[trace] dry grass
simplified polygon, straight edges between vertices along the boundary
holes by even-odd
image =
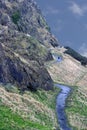
[[[61,55],[63,60],[60,62],[56,62],[55,58],[54,61],[50,62],[47,62],[46,65],[49,72],[53,80],[56,82],[62,83],[70,85],[74,85],[83,86],[83,85],[87,86],[87,79],[86,81],[87,77],[87,68],[81,65],[80,62],[79,62],[72,57],[68,55],[63,53],[65,50],[64,48],[61,48],[57,49],[51,49],[51,51],[52,53],[57,55],[59,56]]]
[[[52,95],[50,94],[54,92],[50,92],[52,91],[47,92],[43,90],[38,90],[38,92],[36,94],[31,92],[27,92],[22,95],[14,93],[8,92],[1,86],[0,87],[0,98],[4,105],[5,105],[12,109],[11,110],[15,113],[15,112],[22,116],[22,117],[26,119],[27,118],[31,121],[33,121],[39,123],[43,125],[48,125],[54,127],[52,128],[56,128],[58,126],[57,121],[55,110],[55,107],[52,108],[51,105],[51,100],[55,101],[54,102],[53,106],[54,104],[56,107],[55,102],[56,96],[58,92],[58,90],[53,93],[56,93]],[[44,96],[43,96],[39,94],[43,94]],[[48,98],[44,100],[45,97]],[[44,99],[40,99],[40,97],[42,98]],[[46,100],[46,103],[45,101]]]
[[[56,62],[55,58],[54,61],[46,63],[47,68],[53,80],[56,82],[69,85],[72,86],[78,86],[80,87],[75,87],[73,88],[73,92],[70,96],[68,100],[68,102],[67,106],[66,111],[68,118],[69,124],[70,122],[71,127],[73,127],[73,130],[87,130],[87,67],[82,66],[79,62],[70,56],[66,54],[62,53],[66,50],[63,47],[62,48],[54,49],[52,47],[51,51],[54,55],[55,54],[59,56],[62,56],[63,60],[60,62]]]
[[[76,130],[74,129],[79,130],[87,130],[87,122],[86,124],[87,120],[85,117],[78,114],[68,113],[69,117],[68,115],[68,121],[69,119],[70,124],[73,128],[73,130]]]
[[[68,107],[67,106],[66,111],[70,125],[74,128],[72,129],[74,130],[75,127],[76,129],[77,130],[87,130],[87,95],[85,91],[84,92],[84,88],[80,87],[76,87],[70,96],[68,100],[68,105],[67,103]]]

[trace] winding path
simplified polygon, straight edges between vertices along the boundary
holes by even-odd
[[[69,87],[64,85],[57,84],[55,85],[61,89],[61,91],[57,97],[56,112],[57,110],[58,121],[60,125],[61,130],[71,130],[71,127],[70,129],[67,123],[67,119],[66,116],[65,111],[64,111],[67,97],[70,92],[70,88]]]
[[[71,129],[68,125],[68,123],[65,111],[66,100],[69,94],[71,89],[67,86],[58,84],[54,84],[61,89],[61,90],[57,97],[56,109],[58,118],[58,122],[60,126],[60,129],[63,130],[71,130]],[[57,62],[62,62],[62,57],[57,55],[53,55],[54,60]]]

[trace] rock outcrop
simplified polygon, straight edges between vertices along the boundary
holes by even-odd
[[[8,83],[14,84],[18,86],[21,90],[29,90],[27,89],[33,90],[37,90],[38,87],[42,88],[46,90],[52,89],[53,83],[51,78],[49,74],[44,66],[44,62],[48,60],[52,60],[52,56],[50,52],[50,47],[53,46],[53,47],[58,46],[58,42],[55,38],[51,33],[48,26],[41,13],[40,9],[38,9],[36,3],[32,0],[0,0],[0,82],[7,84]]]
[[[47,24],[44,18],[41,13],[40,9],[38,8],[37,7],[36,3],[32,0],[0,0],[0,23],[5,26],[8,26],[9,28],[14,30],[14,29],[20,32],[22,32],[28,34],[29,34],[37,39],[43,44],[47,46],[48,48],[50,45],[50,44],[54,46],[58,46],[58,42],[57,41],[54,37],[50,32],[49,26]]]

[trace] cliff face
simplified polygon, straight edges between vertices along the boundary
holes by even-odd
[[[52,35],[47,24],[42,15],[40,9],[38,9],[36,4],[31,0],[0,0],[0,82],[5,83],[10,83],[14,84],[18,86],[23,90],[28,89],[35,90],[39,87],[41,87],[47,90],[52,89],[53,83],[51,78],[44,66],[44,62],[47,60],[51,60],[52,58],[49,47],[54,46],[58,46],[58,42]]]
[[[25,59],[19,55],[19,54],[12,51],[7,47],[2,44],[1,43],[0,50],[0,82],[5,83],[11,83],[16,85],[20,87],[21,90],[26,90],[30,89],[31,90],[37,90],[38,87],[41,87],[46,90],[51,89],[52,89],[52,81],[47,71],[44,67],[45,66],[40,66],[38,62],[36,61],[32,61]]]
[[[57,46],[58,44],[57,40],[54,38],[50,32],[49,26],[48,26],[41,13],[40,9],[38,9],[36,4],[35,4],[33,0],[3,0],[5,1],[1,0],[0,1],[0,16],[1,20],[0,18],[0,23],[5,26],[7,26],[11,29],[19,31],[24,33],[29,34],[37,39],[43,44],[44,44],[48,47],[49,47],[51,43],[53,46]]]

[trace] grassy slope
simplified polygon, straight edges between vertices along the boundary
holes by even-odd
[[[63,59],[64,60],[60,63],[56,63],[55,61],[50,62],[49,61],[46,65],[48,69],[48,70],[52,77],[54,81],[71,86],[75,86],[76,83],[78,83],[78,84],[76,85],[80,87],[72,87],[73,90],[69,97],[67,101],[66,113],[68,118],[68,121],[72,129],[73,130],[87,130],[87,85],[86,81],[87,68],[84,67],[80,65],[80,63],[76,61],[76,60],[71,57],[67,55],[65,55],[62,53],[62,49],[59,50],[52,50],[52,53],[58,55],[58,56],[62,55]],[[79,82],[80,82],[81,82],[80,85]]]
[[[56,87],[54,90],[54,93],[53,91],[49,91],[39,90],[35,93],[31,92],[26,92],[25,94],[21,95],[13,93],[10,93],[6,91],[1,87],[0,90],[0,100],[1,98],[0,105],[0,130],[54,130],[58,127],[57,122],[55,110],[56,102],[56,97],[59,91]]]
[[[73,130],[86,130],[87,128],[87,96],[84,91],[84,94],[83,91],[81,87],[75,87],[72,92],[68,99],[67,108],[66,106],[66,111],[70,125],[73,127]]]
[[[46,129],[44,130],[49,130],[51,129],[46,126],[44,126],[38,123],[32,122],[27,119],[24,119],[16,113],[14,113],[11,111],[12,110],[7,107],[3,105],[1,105],[0,108],[0,130],[29,130],[27,129],[32,130],[36,129],[35,130],[37,129],[38,130],[42,129],[42,130]]]
[[[52,54],[55,54],[57,56],[61,56],[63,60],[61,61],[63,62],[56,62],[56,60],[49,62],[46,63],[47,69],[50,74],[52,79],[56,82],[57,82],[70,85],[83,86],[83,84],[86,88],[87,86],[87,67],[85,67],[80,64],[80,62],[79,62],[69,55],[62,53],[66,50],[63,48],[56,49],[55,47],[55,49],[51,49]]]

